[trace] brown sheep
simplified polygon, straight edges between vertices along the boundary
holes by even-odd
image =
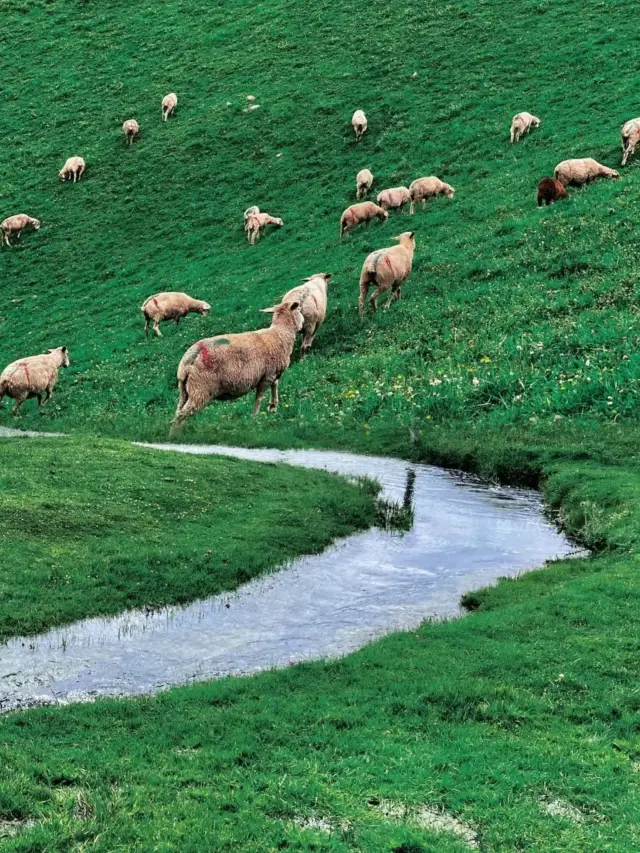
[[[318,328],[325,321],[327,306],[328,285],[332,277],[330,273],[319,273],[305,279],[303,284],[288,291],[282,298],[281,303],[299,302],[304,322],[302,330],[303,338],[301,351],[303,356],[310,350]]]
[[[380,192],[377,197],[377,203],[385,210],[402,208],[406,203],[410,201],[410,193],[408,188],[404,186],[386,189]]]
[[[4,395],[14,398],[15,404],[12,414],[16,414],[26,399],[38,398],[38,406],[47,401],[51,396],[58,377],[58,368],[63,367],[69,367],[68,349],[64,347],[48,350],[47,353],[22,359],[9,364],[0,375],[0,405]]]
[[[418,179],[412,182],[409,188],[411,202],[410,207],[410,213],[413,214],[417,203],[425,204],[427,199],[431,197],[443,194],[450,199],[454,196],[455,192],[453,187],[434,176],[431,176]]]
[[[64,182],[70,178],[75,182],[80,180],[85,171],[86,167],[85,160],[81,157],[75,156],[67,159],[63,167],[59,172],[59,176]]]
[[[246,223],[245,229],[248,237],[248,241],[250,245],[255,245],[267,225],[273,225],[279,228],[283,226],[283,219],[274,217],[266,213],[257,213],[250,216]]]
[[[512,144],[519,142],[520,138],[531,130],[532,127],[539,127],[541,120],[530,113],[526,112],[521,112],[514,116],[511,123],[510,134],[510,140]]]
[[[389,214],[382,208],[370,201],[365,202],[357,203],[350,206],[343,211],[340,221],[340,238],[350,230],[361,223],[369,223],[372,219],[377,218],[384,223],[388,218]]]
[[[162,99],[162,121],[166,122],[168,118],[174,114],[178,101],[177,95],[174,93],[169,93]]]
[[[7,246],[11,246],[10,238],[14,237],[18,240],[22,233],[27,227],[31,227],[37,232],[40,227],[40,221],[25,214],[16,214],[5,219],[0,225],[0,229],[2,232],[2,237]]]
[[[125,136],[126,145],[131,146],[133,143],[134,139],[138,137],[140,133],[140,127],[138,123],[134,118],[123,122],[122,129]]]
[[[565,187],[571,184],[579,186],[599,177],[603,177],[617,179],[619,176],[618,172],[603,165],[591,158],[564,160],[556,166],[554,172],[554,178],[562,183]]]
[[[179,365],[177,374],[179,391],[179,399],[174,424],[178,425],[188,417],[200,411],[214,400],[235,400],[255,390],[256,396],[252,414],[258,414],[266,389],[271,388],[269,411],[276,411],[278,404],[278,381],[289,365],[296,336],[303,326],[303,318],[298,302],[280,304],[262,312],[273,314],[270,328],[238,334],[221,335],[199,341],[187,350]]]
[[[541,180],[538,186],[537,195],[537,204],[540,208],[544,202],[547,206],[559,199],[567,197],[567,192],[563,184],[559,181],[555,179],[546,177]]]
[[[357,173],[356,180],[356,195],[358,200],[367,195],[371,188],[373,183],[374,177],[372,173],[369,169],[362,169]]]
[[[182,292],[162,292],[148,298],[140,308],[145,318],[145,334],[148,335],[150,323],[153,322],[153,330],[157,336],[163,336],[158,326],[162,321],[175,320],[177,326],[181,318],[185,317],[190,313],[196,313],[205,316],[210,312],[210,306],[207,302],[193,298]]]
[[[357,142],[361,140],[368,127],[368,122],[364,112],[361,110],[356,110],[353,115],[351,123],[355,133]]]
[[[389,307],[392,301],[401,299],[400,286],[411,274],[415,242],[414,232],[405,232],[393,239],[398,240],[400,245],[391,247],[376,251],[367,256],[363,265],[360,280],[359,310],[361,315],[365,310],[365,305],[370,285],[376,285],[375,290],[370,299],[371,308],[375,312],[377,308],[377,299],[380,294],[391,289],[391,295],[385,307]]]
[[[625,165],[630,156],[634,154],[636,146],[640,140],[640,118],[635,118],[628,121],[622,126],[621,135],[623,154],[621,165]]]

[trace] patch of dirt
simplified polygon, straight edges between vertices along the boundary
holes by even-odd
[[[584,814],[578,809],[567,801],[553,799],[541,802],[541,806],[546,813],[553,816],[560,817],[570,820],[575,823],[580,824],[584,822],[585,818]]]
[[[385,817],[392,819],[405,821],[426,830],[439,833],[451,833],[472,848],[478,848],[478,841],[476,832],[470,825],[463,822],[447,811],[428,805],[416,805],[373,798],[367,802],[371,808]]]
[[[36,821],[31,819],[22,820],[16,819],[7,820],[0,818],[0,839],[7,838],[11,838],[23,831],[31,828],[36,825]]]

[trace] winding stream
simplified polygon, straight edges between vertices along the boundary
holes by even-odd
[[[116,617],[87,619],[31,638],[18,638],[0,647],[0,711],[35,705],[87,701],[99,696],[152,693],[172,685],[246,673],[307,660],[344,655],[391,631],[414,628],[425,619],[457,615],[462,593],[542,565],[547,560],[566,556],[576,551],[544,516],[541,497],[537,492],[483,484],[472,478],[400,460],[321,451],[286,451],[186,445],[143,445],[173,453],[216,454],[323,469],[349,476],[374,476],[382,485],[384,498],[413,503],[415,520],[411,531],[403,534],[374,529],[344,538],[321,554],[302,558],[276,573],[252,581],[234,593],[220,595],[182,607],[169,607],[157,612],[130,611]]]

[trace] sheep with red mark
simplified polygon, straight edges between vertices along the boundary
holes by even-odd
[[[12,414],[16,414],[24,402],[30,398],[37,398],[39,406],[50,398],[57,380],[59,367],[66,367],[70,364],[67,350],[65,346],[49,350],[44,354],[23,358],[8,365],[0,375],[0,405],[4,396],[8,396],[16,401]]]
[[[364,223],[368,224],[372,219],[377,218],[384,223],[388,218],[389,214],[382,208],[370,201],[366,201],[351,205],[343,211],[340,221],[340,239],[353,228],[360,224]]]
[[[544,202],[547,206],[559,199],[567,197],[567,192],[563,184],[559,181],[555,179],[546,177],[542,179],[538,185],[537,196],[537,204],[540,208]]]
[[[522,136],[528,133],[533,128],[537,128],[542,123],[539,118],[528,112],[522,112],[515,115],[512,120],[510,130],[510,143],[518,143]]]
[[[59,173],[59,177],[64,181],[71,179],[74,183],[80,180],[85,171],[86,167],[85,160],[81,157],[75,156],[67,159],[63,167]]]
[[[599,163],[593,158],[569,159],[561,162],[555,167],[554,174],[554,178],[559,181],[565,186],[572,185],[580,186],[590,181],[600,177],[615,179],[619,178],[619,173],[615,170],[609,168]]]
[[[134,140],[140,135],[140,127],[138,123],[135,119],[129,119],[123,123],[122,128],[125,137],[125,141],[128,146],[132,145]]]
[[[178,367],[179,400],[174,421],[176,427],[215,400],[236,400],[252,391],[256,392],[253,414],[258,414],[266,389],[271,388],[269,411],[276,412],[278,404],[278,382],[290,363],[296,336],[303,326],[303,318],[299,303],[283,303],[262,311],[273,315],[270,328],[236,334],[221,335],[199,341],[187,350]]]
[[[385,210],[398,209],[402,208],[405,204],[411,200],[409,189],[403,186],[382,190],[377,197],[377,203]]]
[[[0,225],[0,229],[2,233],[2,240],[7,246],[11,246],[11,238],[19,239],[23,231],[29,227],[36,231],[40,229],[40,221],[25,214],[17,214],[6,218]]]
[[[162,121],[167,121],[169,117],[174,114],[177,106],[178,100],[176,93],[169,93],[163,97],[161,108],[162,108]]]
[[[357,142],[361,140],[368,127],[368,122],[365,113],[361,110],[356,110],[353,115],[351,123],[355,133]]]
[[[430,176],[417,179],[411,183],[409,188],[410,198],[410,213],[413,214],[417,203],[425,204],[428,198],[443,195],[450,199],[454,196],[455,192],[453,187],[434,176]]]
[[[357,173],[356,180],[356,195],[358,200],[366,196],[371,189],[373,183],[374,177],[372,173],[369,169],[362,169]]]
[[[193,298],[184,292],[162,292],[148,298],[140,308],[145,318],[145,334],[148,335],[151,322],[153,322],[153,330],[158,337],[163,336],[158,325],[162,322],[172,320],[178,325],[181,318],[185,317],[190,313],[195,313],[205,316],[210,312],[210,306],[207,302]]]
[[[405,232],[394,238],[400,244],[376,251],[368,255],[363,264],[360,280],[359,311],[363,315],[370,286],[375,285],[375,289],[370,299],[370,304],[374,313],[377,309],[377,299],[381,293],[391,290],[391,294],[385,308],[389,307],[392,301],[401,299],[400,287],[411,273],[415,244],[414,232]]]
[[[279,228],[283,226],[283,219],[272,216],[266,213],[257,213],[250,216],[246,224],[246,230],[249,244],[254,245],[263,233],[267,225],[273,225]]]
[[[622,125],[621,132],[621,136],[623,155],[621,165],[625,166],[630,156],[634,154],[637,145],[640,140],[640,117],[629,120]]]
[[[330,273],[319,273],[304,279],[304,283],[288,291],[282,298],[281,303],[299,303],[304,322],[302,328],[303,338],[301,352],[303,356],[310,350],[319,327],[325,320],[327,308],[328,285],[332,277]]]

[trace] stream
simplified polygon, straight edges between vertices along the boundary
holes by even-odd
[[[379,480],[384,498],[414,506],[414,525],[406,534],[375,528],[346,537],[318,555],[303,557],[230,593],[155,611],[133,610],[114,617],[83,620],[33,637],[15,638],[0,648],[0,712],[44,704],[90,701],[101,696],[149,694],[176,685],[285,666],[299,662],[345,655],[388,633],[417,627],[422,621],[459,615],[461,594],[541,566],[548,560],[565,557],[577,551],[545,515],[539,492],[485,484],[472,477],[402,460],[325,451],[256,449],[170,444],[141,446],[172,453],[219,454],[263,462],[279,462],[309,468],[318,468],[348,476],[368,476]]]

